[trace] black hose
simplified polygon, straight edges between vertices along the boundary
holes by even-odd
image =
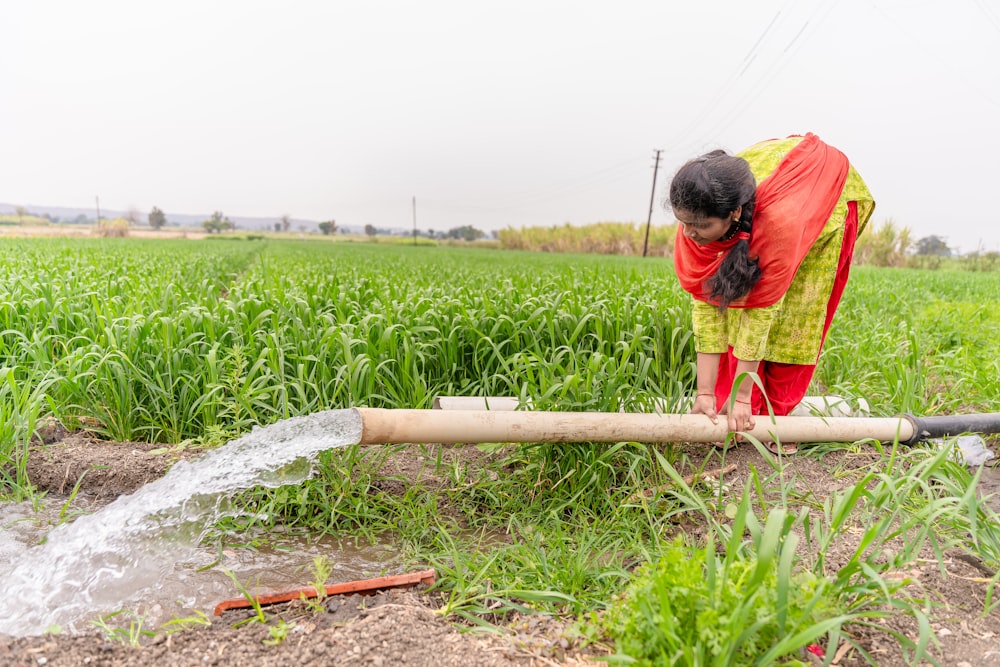
[[[903,444],[912,445],[931,438],[955,436],[965,433],[974,433],[987,434],[1000,433],[1000,413],[983,413],[970,415],[950,416],[917,417],[907,414],[902,416],[913,424],[914,435]]]

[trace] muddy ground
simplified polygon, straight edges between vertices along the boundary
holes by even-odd
[[[435,613],[442,606],[436,593],[422,586],[382,591],[374,595],[331,596],[319,610],[298,602],[267,607],[268,616],[291,629],[277,642],[272,627],[256,623],[238,624],[253,612],[234,609],[212,619],[212,625],[145,638],[140,648],[107,639],[102,633],[0,639],[0,666],[93,666],[108,667],[147,665],[174,667],[201,665],[408,665],[420,667],[593,665],[608,653],[608,647],[585,645],[572,633],[572,619],[538,615],[508,618],[501,634],[474,632]],[[940,565],[929,556],[903,575],[913,580],[910,590],[934,602],[928,614],[941,642],[932,652],[941,665],[960,667],[1000,665],[1000,612],[982,616],[990,572],[982,564],[954,552]],[[66,433],[55,427],[32,452],[28,474],[35,485],[53,496],[67,496],[85,470],[79,493],[96,500],[110,501],[164,474],[175,457],[164,455],[162,448],[134,443],[108,443],[83,433]],[[822,497],[851,483],[849,470],[859,470],[879,458],[875,451],[831,452],[820,458],[801,456],[788,458],[788,479],[799,489]],[[753,466],[760,470],[767,465],[757,450],[746,445],[726,453],[725,480],[741,488]],[[904,665],[897,645],[887,636],[852,627],[880,666]],[[425,460],[410,450],[401,450],[388,461],[387,478],[420,474],[425,481],[434,474],[426,470]],[[443,459],[475,460],[483,455],[474,447],[446,447]],[[686,447],[695,462],[720,455],[700,444]],[[916,637],[916,621],[901,617],[892,624],[901,634]],[[836,665],[868,664],[850,650],[839,656]],[[720,461],[712,459],[705,468],[721,469]],[[804,661],[820,664],[816,658],[804,654]],[[845,536],[844,551],[854,548]],[[827,558],[834,563],[838,554],[830,553]],[[996,451],[997,441],[988,443]]]

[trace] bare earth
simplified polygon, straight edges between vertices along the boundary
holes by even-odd
[[[105,639],[102,633],[0,639],[0,665],[45,667],[89,665],[104,667],[147,665],[174,667],[201,665],[360,665],[369,666],[409,665],[418,667],[596,665],[609,647],[583,645],[570,631],[572,620],[539,615],[508,619],[501,634],[476,632],[441,617],[438,595],[418,588],[385,590],[372,596],[330,596],[321,613],[298,602],[268,607],[268,617],[284,620],[291,628],[281,642],[274,642],[269,626],[253,623],[232,627],[252,613],[240,610],[227,611],[210,626],[155,636],[138,648]],[[929,615],[942,644],[932,651],[940,665],[962,667],[1000,665],[1000,612],[982,616],[989,578],[995,574],[958,553],[949,555],[942,570],[931,557],[901,575],[913,580],[910,590],[936,603]],[[80,492],[91,498],[110,500],[164,474],[172,460],[147,444],[105,442],[81,433],[68,434],[55,427],[33,451],[28,472],[34,484],[51,495],[66,496],[85,470]],[[878,458],[872,451],[830,453],[819,459],[801,456],[789,458],[788,479],[799,490],[821,498],[851,483],[848,475],[831,473],[860,469]],[[752,466],[762,470],[767,465],[754,448],[745,446],[726,453],[726,482],[742,489]],[[865,639],[867,648],[881,666],[906,665],[891,637],[873,634]],[[404,449],[389,461],[393,474],[417,475],[425,465],[424,460]],[[483,455],[475,447],[446,447],[444,458],[474,460]],[[693,460],[719,456],[702,445],[686,446]],[[895,628],[905,635],[916,637],[915,620],[900,617]],[[867,664],[857,655],[848,651],[833,664],[846,665]],[[843,554],[852,549],[851,536],[845,535]],[[719,468],[719,461],[711,461],[705,468]],[[821,663],[808,653],[801,659]],[[836,563],[837,553],[831,553],[828,561]],[[862,637],[865,629],[850,628]]]
[[[27,225],[25,226],[6,226],[0,227],[0,236],[13,237],[67,237],[94,238],[98,237],[92,225],[67,225],[33,226]],[[189,239],[193,240],[202,239],[208,235],[205,231],[191,228],[169,228],[158,230],[137,227],[129,230],[129,238],[183,239]]]

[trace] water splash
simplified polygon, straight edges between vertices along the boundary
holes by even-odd
[[[195,550],[202,535],[222,515],[221,505],[231,492],[256,486],[274,487],[301,482],[310,475],[311,465],[320,452],[361,441],[362,421],[356,410],[331,410],[285,420],[256,430],[190,462],[177,462],[165,476],[91,514],[52,529],[44,544],[28,549],[0,575],[0,633],[11,635],[38,635],[55,625],[73,631],[83,617],[120,610],[128,601],[139,599],[143,592],[155,587],[158,580],[178,562]]]

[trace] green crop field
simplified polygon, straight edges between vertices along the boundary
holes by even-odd
[[[24,466],[38,420],[51,417],[70,427],[83,424],[107,439],[215,446],[263,424],[334,407],[429,408],[434,396],[514,395],[540,410],[641,411],[657,403],[682,412],[695,379],[689,305],[667,259],[533,253],[498,250],[259,240],[3,239],[0,253],[0,490],[9,500],[32,497]],[[501,623],[512,610],[577,615],[582,634],[646,665],[670,655],[680,664],[778,664],[812,642],[852,641],[866,655],[854,627],[876,628],[917,663],[934,643],[926,604],[890,574],[921,558],[957,548],[996,570],[1000,563],[1000,529],[994,511],[972,492],[972,474],[939,448],[874,447],[879,457],[828,498],[802,497],[787,491],[780,462],[755,472],[746,488],[707,487],[683,481],[681,471],[704,466],[677,447],[632,442],[506,447],[500,475],[451,468],[449,488],[432,493],[417,487],[401,496],[378,492],[376,470],[393,449],[348,448],[323,454],[316,477],[294,487],[248,490],[235,501],[248,512],[219,526],[219,540],[278,523],[317,533],[393,534],[405,557],[437,568],[448,614],[479,624]],[[873,415],[1000,412],[1000,273],[855,268],[810,392],[867,400]],[[864,535],[858,547],[834,567],[823,554],[849,528]],[[891,614],[915,619],[913,637],[897,632],[884,620]],[[807,447],[804,456],[819,460],[834,448],[869,446],[852,443]],[[634,501],[637,493],[668,484],[673,490],[650,501]],[[994,614],[993,579],[981,611]],[[508,539],[484,544],[480,536],[498,532]],[[667,622],[663,604],[677,610],[677,624]]]

